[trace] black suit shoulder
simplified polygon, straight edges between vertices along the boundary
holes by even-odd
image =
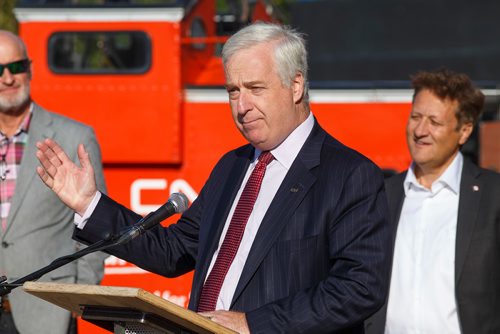
[[[479,169],[481,173],[479,177],[485,178],[488,182],[488,186],[492,186],[494,188],[498,190],[500,185],[500,173],[488,169],[480,168]]]
[[[497,198],[500,198],[500,174],[492,170],[481,168],[465,158],[461,180],[461,196],[465,196],[463,200],[469,200],[471,195],[475,192],[474,187],[482,193],[481,202],[482,205],[489,203],[500,209],[500,203]],[[471,186],[473,190],[471,193]]]
[[[371,160],[359,152],[349,147],[330,135],[326,134],[323,147],[321,154],[322,159],[329,159],[337,161],[342,161],[348,164],[355,166],[359,164],[366,163],[374,164]]]
[[[390,207],[398,205],[401,201],[404,194],[404,190],[403,185],[406,177],[407,171],[401,173],[385,179],[384,182],[389,205]]]
[[[399,187],[403,185],[404,180],[406,177],[407,171],[405,171],[403,172],[385,179],[385,183],[386,189],[394,189]]]

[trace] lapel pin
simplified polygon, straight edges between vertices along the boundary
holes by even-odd
[[[479,186],[475,185],[472,187],[472,188],[474,192],[480,191],[479,190]]]
[[[300,190],[298,185],[294,185],[290,190],[290,192],[295,193],[296,193]]]

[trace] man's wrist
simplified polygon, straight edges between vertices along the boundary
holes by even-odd
[[[102,195],[101,192],[97,191],[93,197],[90,201],[86,208],[82,213],[78,212],[75,212],[74,221],[75,225],[80,229],[83,229],[88,220],[94,211]]]
[[[75,211],[75,213],[81,216],[84,216],[85,214],[85,213],[91,205],[99,192],[99,191],[96,190],[93,195],[86,197],[82,204],[80,208],[76,208]]]

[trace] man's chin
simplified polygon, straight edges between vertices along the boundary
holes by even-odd
[[[29,105],[30,101],[29,97],[27,98],[23,97],[23,99],[15,98],[17,99],[11,99],[7,101],[0,99],[0,112],[5,113],[15,114],[21,112],[21,114],[28,105]]]
[[[252,130],[248,130],[244,129],[246,130],[241,131],[246,140],[253,146],[255,147],[259,147],[264,141],[262,137],[258,132],[259,131]]]
[[[254,139],[251,140],[247,138],[248,142],[254,147],[262,151],[269,151],[275,147],[273,147],[267,142],[262,140]]]
[[[420,157],[424,158],[432,155],[431,147],[429,146],[421,146],[415,147],[411,147],[410,150],[409,149],[411,155],[414,159]]]
[[[410,152],[412,159],[412,161],[418,165],[424,165],[428,163],[428,162],[432,160],[432,154],[427,153],[429,152],[415,151],[411,151],[413,152]]]

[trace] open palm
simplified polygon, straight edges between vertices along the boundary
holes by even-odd
[[[56,193],[57,196],[69,207],[81,215],[84,213],[97,191],[93,168],[91,164],[89,155],[81,143],[78,147],[78,155],[80,166],[71,161],[59,145],[51,139],[47,139],[37,143],[38,150],[36,154],[41,166],[37,166],[37,173],[45,184]]]

